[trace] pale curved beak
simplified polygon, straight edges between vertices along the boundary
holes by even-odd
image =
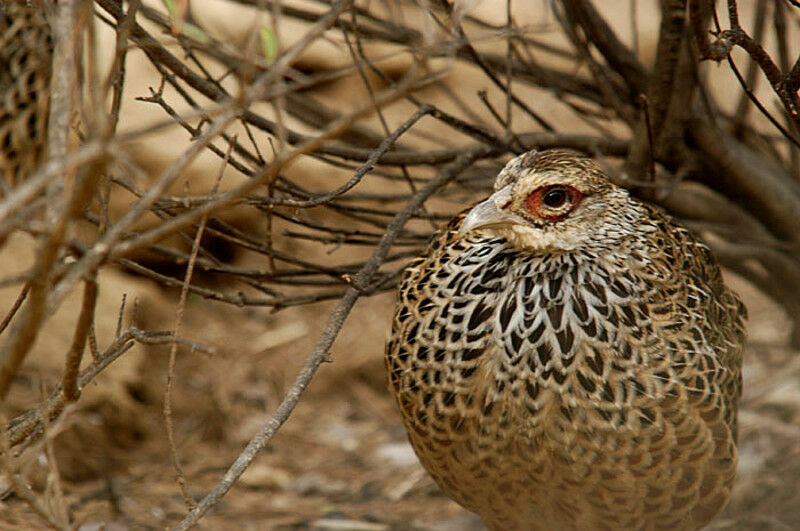
[[[511,200],[510,185],[496,192],[484,201],[475,206],[469,213],[463,221],[458,232],[458,236],[461,237],[474,230],[495,226],[517,224],[523,221],[516,215],[507,212],[502,208],[509,204]]]

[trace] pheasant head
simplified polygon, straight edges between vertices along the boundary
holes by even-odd
[[[512,159],[499,174],[496,180],[494,194],[471,210],[461,226],[459,233],[463,237],[474,231],[485,231],[503,237],[516,249],[534,254],[564,253],[578,251],[599,252],[613,248],[627,235],[642,229],[643,213],[638,203],[633,201],[626,190],[613,184],[593,161],[573,152],[562,150],[551,150],[542,152],[532,151]]]

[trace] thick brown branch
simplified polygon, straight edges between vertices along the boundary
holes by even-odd
[[[619,40],[616,34],[598,12],[589,0],[563,0],[562,4],[568,17],[576,24],[582,28],[587,38],[600,52],[609,64],[625,81],[635,94],[646,92],[649,78],[647,71],[630,49]]]
[[[797,215],[800,210],[800,187],[781,168],[759,156],[737,140],[729,133],[713,126],[703,119],[696,119],[691,122],[689,131],[697,146],[718,169],[717,175],[724,176],[725,181],[723,185],[735,195],[741,194],[752,207],[748,210],[760,213],[765,224],[779,237],[794,242],[800,242],[800,219]]]
[[[679,85],[677,72],[683,46],[686,15],[686,0],[667,0],[662,3],[662,16],[655,62],[648,89],[647,98],[649,115],[640,120],[637,126],[633,144],[627,162],[628,176],[634,180],[643,180],[645,171],[658,149],[664,124],[667,118],[667,112],[674,95],[675,87],[680,86],[684,91],[683,97],[691,99],[692,87]],[[687,77],[692,78],[690,70]]]
[[[80,365],[89,332],[93,324],[98,291],[98,285],[94,278],[86,280],[81,308],[70,348],[67,354],[64,372],[62,379],[62,388],[65,400],[71,402],[77,400],[80,394],[80,390],[77,385]]]

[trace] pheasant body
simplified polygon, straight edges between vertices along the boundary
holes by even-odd
[[[28,177],[38,166],[46,141],[46,130],[49,107],[49,94],[53,43],[43,4],[40,0],[29,1],[14,0],[0,3],[0,196],[5,183],[12,186]]]
[[[511,162],[498,178],[494,198],[455,219],[405,271],[386,357],[391,387],[396,396],[412,444],[425,467],[450,497],[481,516],[491,529],[698,529],[710,521],[727,501],[736,468],[736,414],[740,383],[743,306],[725,286],[708,248],[664,214],[632,198],[606,180],[594,164],[567,152],[528,153]],[[549,208],[565,197],[573,202]]]

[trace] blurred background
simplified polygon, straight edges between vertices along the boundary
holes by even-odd
[[[177,525],[216,484],[267,420],[285,421],[227,493],[198,523],[208,529],[482,530],[480,522],[442,494],[416,461],[387,388],[382,359],[400,270],[450,217],[486,195],[499,169],[515,154],[534,148],[567,147],[594,156],[616,182],[671,213],[709,242],[749,309],[738,479],[730,504],[710,529],[800,529],[800,258],[799,6],[790,0],[704,1],[439,1],[106,0],[66,2],[10,0],[0,5],[0,320],[0,471],[0,529],[161,529]],[[292,411],[296,390],[306,390]]]

